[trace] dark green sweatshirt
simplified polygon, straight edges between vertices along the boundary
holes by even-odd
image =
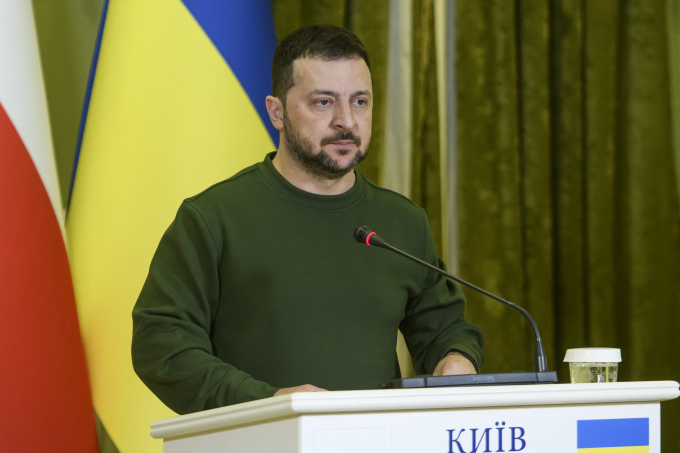
[[[275,170],[270,155],[261,162],[183,202],[174,220],[160,242],[133,313],[132,359],[137,374],[164,403],[178,413],[188,413],[271,396],[280,388],[308,384],[328,389],[374,389],[382,382],[399,377],[395,348],[398,328],[403,332],[418,374],[431,374],[439,360],[452,348],[470,356],[480,368],[483,358],[481,330],[464,320],[464,297],[457,285],[392,252],[356,242],[352,234],[356,227],[366,225],[395,247],[441,267],[424,211],[402,196],[372,184],[357,170],[355,185],[344,194],[333,196],[312,195],[293,186]]]

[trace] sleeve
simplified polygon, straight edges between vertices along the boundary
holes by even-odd
[[[450,351],[459,351],[472,361],[478,372],[480,371],[484,360],[484,338],[479,327],[467,321],[464,316],[466,301],[461,288],[454,282],[434,271],[423,267],[424,271],[423,283],[420,292],[414,295],[407,304],[405,317],[400,326],[413,361],[414,370],[419,374],[432,374],[438,362]],[[444,262],[438,257],[427,219],[425,217],[425,237],[423,245],[425,261],[447,272]]]
[[[133,321],[132,359],[135,372],[154,394],[170,408],[180,414],[199,411],[271,396],[278,390],[214,356],[211,338],[211,329],[219,298],[219,282],[218,267],[221,248],[197,208],[186,200],[180,208],[174,221],[164,235],[152,260],[149,273],[132,313]]]

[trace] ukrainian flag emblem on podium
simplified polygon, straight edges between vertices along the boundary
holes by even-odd
[[[582,453],[649,453],[649,418],[632,418],[626,419],[577,420],[577,452]]]

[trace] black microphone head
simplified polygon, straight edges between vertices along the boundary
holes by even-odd
[[[372,231],[366,226],[361,226],[357,228],[356,228],[354,232],[354,237],[356,241],[362,243],[366,243],[366,239],[368,236]]]
[[[362,226],[355,229],[354,234],[355,240],[360,243],[364,243],[370,246],[376,246],[384,248],[391,248],[388,244],[373,231],[366,226]]]

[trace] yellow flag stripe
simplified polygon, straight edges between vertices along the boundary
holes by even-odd
[[[649,446],[635,446],[631,447],[617,447],[595,448],[585,448],[577,449],[577,453],[649,453]]]

